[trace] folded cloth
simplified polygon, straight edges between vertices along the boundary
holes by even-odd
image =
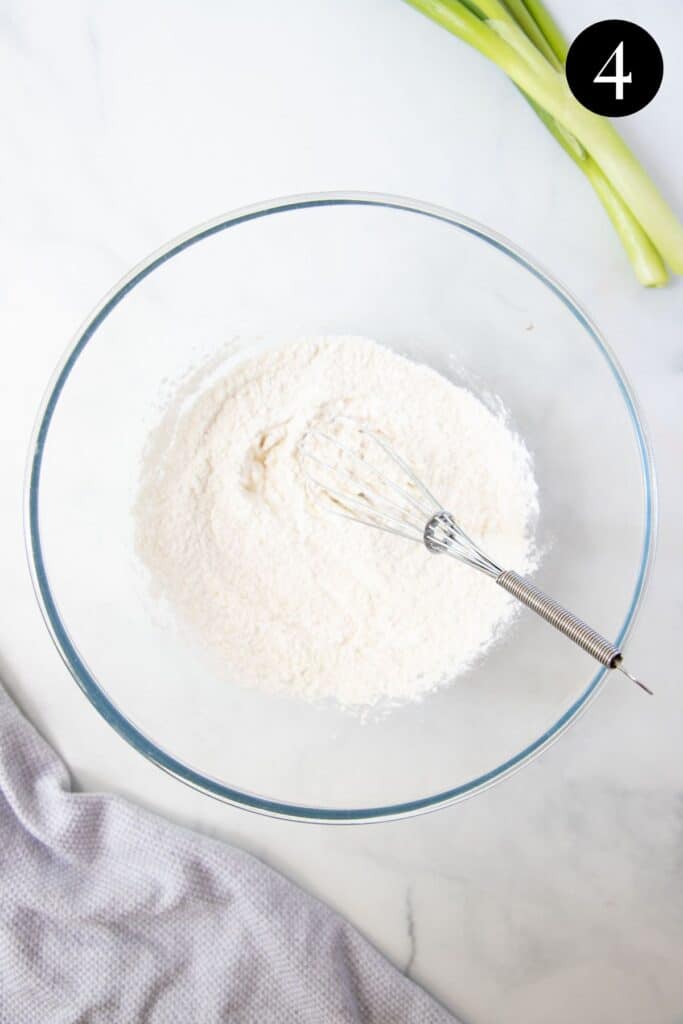
[[[5,1024],[140,1024],[246,1022],[265,1024],[358,1022],[454,1024],[454,1018],[384,959],[345,920],[246,853],[171,824],[113,795],[73,793],[64,764],[22,715],[0,685],[0,1023]]]

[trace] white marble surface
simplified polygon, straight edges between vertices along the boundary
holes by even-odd
[[[1,230],[0,318],[4,357],[0,389],[0,572],[3,588],[0,628],[0,674],[20,704],[60,751],[81,787],[115,790],[188,825],[243,845],[343,912],[399,966],[470,1023],[680,1022],[683,1003],[683,808],[681,739],[683,699],[675,653],[681,626],[681,439],[683,424],[683,289],[680,283],[656,294],[639,289],[590,190],[500,73],[396,0],[263,0],[258,3],[51,3],[8,0],[0,8]],[[572,289],[605,331],[636,386],[653,439],[660,478],[662,517],[657,566],[628,654],[658,688],[655,700],[611,686],[576,727],[531,767],[471,802],[406,822],[345,829],[284,824],[221,806],[169,779],[123,743],[87,704],[58,658],[40,618],[24,561],[21,508],[24,459],[35,411],[53,366],[85,312],[134,262],[177,232],[224,210],[277,194],[352,187],[406,194],[452,207],[496,228],[532,253]],[[647,7],[647,25],[663,47],[666,71],[663,89],[649,109],[621,126],[678,208],[683,209],[680,46],[683,12],[679,0],[659,0]],[[603,16],[645,17],[637,0],[551,0],[568,34]]]

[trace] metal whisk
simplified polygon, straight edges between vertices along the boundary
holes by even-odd
[[[470,538],[399,455],[382,438],[359,423],[339,416],[323,428],[310,428],[299,444],[299,456],[309,487],[328,511],[360,523],[422,543],[432,554],[446,554],[488,575],[500,586],[565,635],[609,670],[616,668],[649,694],[653,691],[625,670],[620,649],[516,572],[502,569]],[[381,452],[400,473],[400,483],[373,463],[372,456]],[[349,424],[354,443],[347,443]]]

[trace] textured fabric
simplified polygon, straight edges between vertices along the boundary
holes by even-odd
[[[163,821],[114,796],[70,792],[66,768],[0,688],[0,1021],[4,1024],[110,1024],[154,1024],[225,1021],[288,1024],[315,1022],[415,1022],[453,1024],[453,1018],[384,959],[346,921],[247,854]]]

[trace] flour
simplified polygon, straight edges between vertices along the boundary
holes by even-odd
[[[533,528],[537,510],[537,492],[527,451],[518,437],[469,391],[365,338],[334,337],[306,340],[260,354],[235,367],[182,408],[171,406],[154,436],[144,463],[135,511],[137,551],[158,590],[224,666],[226,680],[312,699],[333,698],[345,706],[366,706],[415,699],[466,670],[502,632],[514,614],[514,601],[487,577],[446,557],[432,556],[421,546],[320,512],[305,486],[298,445],[306,430],[341,413],[380,431],[498,564],[524,572],[534,568]]]

